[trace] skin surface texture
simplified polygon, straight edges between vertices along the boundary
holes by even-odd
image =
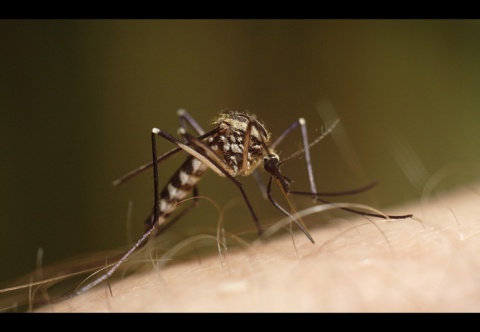
[[[474,312],[480,310],[480,259],[478,255],[480,239],[480,185],[469,185],[450,192],[432,195],[422,200],[387,212],[392,214],[413,213],[414,219],[394,220],[370,220],[357,216],[333,220],[328,227],[311,228],[311,233],[317,244],[310,243],[301,232],[294,232],[294,241],[288,232],[264,242],[258,242],[229,250],[221,257],[214,255],[133,274],[119,281],[110,283],[111,294],[106,282],[81,295],[60,303],[41,307],[38,312]]]

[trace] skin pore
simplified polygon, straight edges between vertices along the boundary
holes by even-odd
[[[371,220],[358,216],[332,220],[329,227],[310,228],[311,233],[316,242],[312,244],[298,231],[294,232],[294,245],[290,235],[285,232],[267,241],[255,243],[223,251],[222,258],[215,254],[133,274],[120,280],[102,284],[81,295],[62,302],[41,307],[38,312],[440,312],[472,312],[480,310],[480,259],[477,254],[480,247],[480,204],[480,185],[468,185],[449,192],[429,196],[419,201],[387,212],[393,214],[414,213],[413,219],[383,221],[376,219]]]

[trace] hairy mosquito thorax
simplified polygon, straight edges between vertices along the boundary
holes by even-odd
[[[207,142],[211,149],[217,153],[233,171],[235,175],[240,175],[245,176],[250,175],[257,166],[261,163],[264,156],[268,154],[267,147],[270,140],[270,134],[266,129],[264,125],[258,121],[254,115],[234,111],[230,112],[221,113],[214,123],[218,126],[218,130],[216,134],[208,138]],[[244,163],[244,156],[246,156],[246,160]]]

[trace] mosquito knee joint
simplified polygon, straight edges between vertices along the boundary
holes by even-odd
[[[180,127],[177,131],[178,134],[182,136],[184,136],[186,134],[186,130],[184,128]]]

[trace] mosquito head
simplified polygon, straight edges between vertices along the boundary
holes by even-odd
[[[277,154],[273,153],[270,153],[266,156],[265,156],[263,160],[264,164],[264,169],[274,177],[280,184],[282,188],[286,193],[290,192],[290,186],[291,180],[283,176],[280,171],[279,165],[279,158]]]

